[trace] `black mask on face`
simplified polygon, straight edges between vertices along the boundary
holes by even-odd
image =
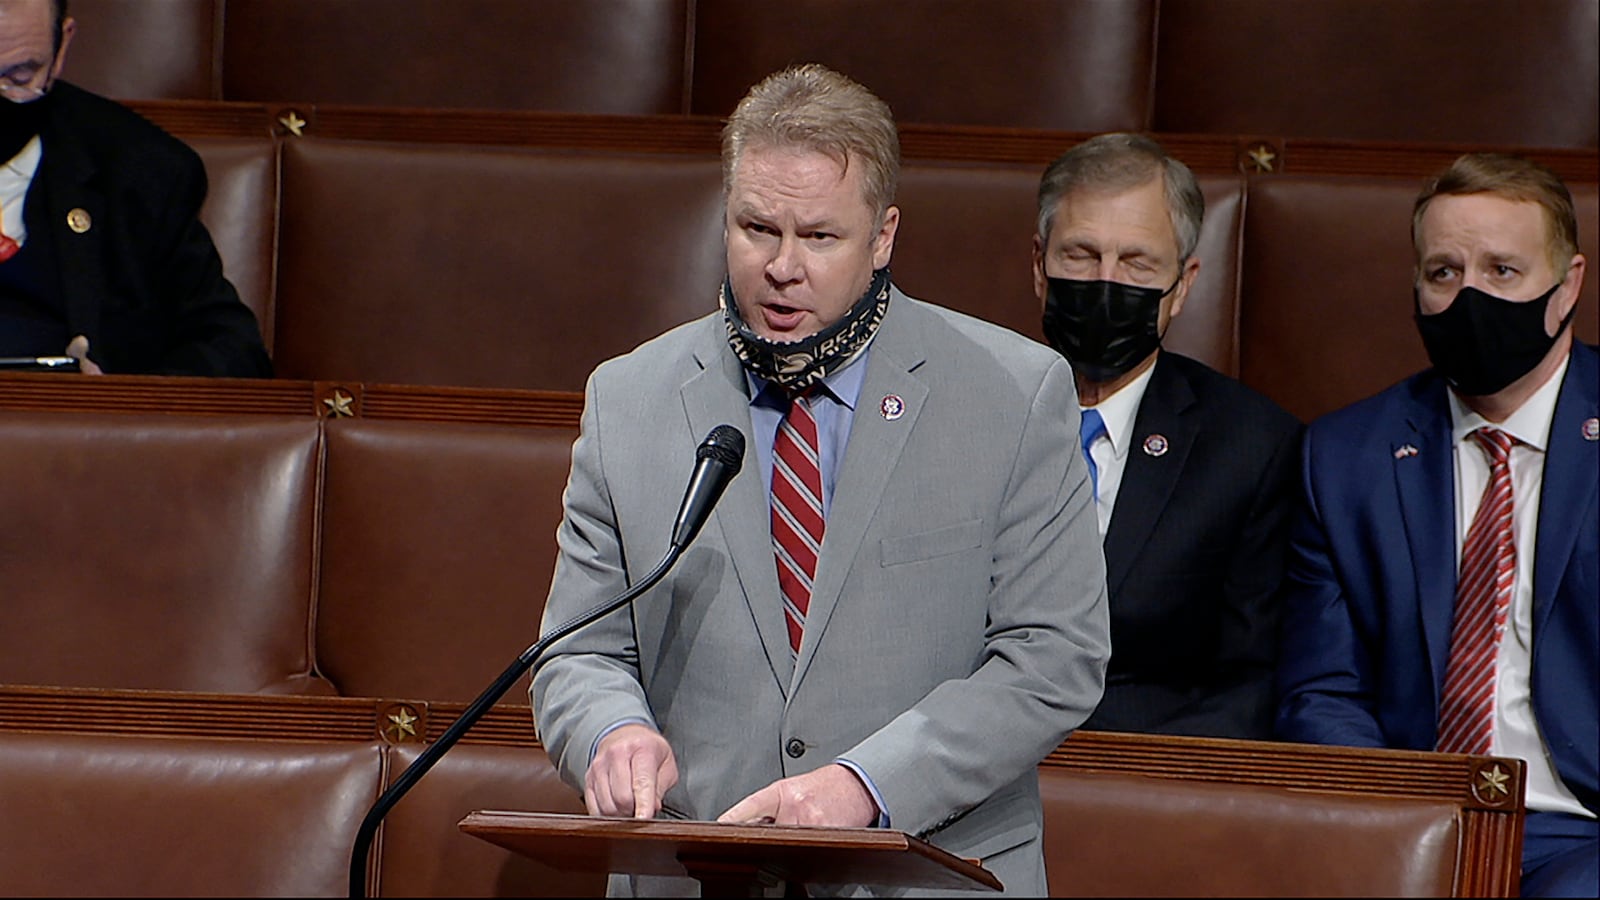
[[[16,103],[0,98],[0,163],[11,160],[39,132],[48,110],[51,95],[47,94],[33,101],[25,103]]]
[[[1545,332],[1546,309],[1560,282],[1540,296],[1524,303],[1500,299],[1470,286],[1462,288],[1445,311],[1424,316],[1414,290],[1415,322],[1432,364],[1458,392],[1469,397],[1496,394],[1536,367],[1571,321],[1576,305],[1564,318],[1554,337]]]
[[[1048,342],[1071,363],[1076,373],[1089,381],[1099,383],[1111,381],[1131,370],[1160,346],[1161,336],[1158,329],[1160,303],[1181,281],[1181,277],[1167,289],[1147,288],[1103,280],[1083,280],[1049,277],[1043,316],[1043,330]]]

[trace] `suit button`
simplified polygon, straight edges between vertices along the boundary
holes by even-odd
[[[803,756],[806,751],[805,745],[799,738],[792,738],[786,743],[785,751],[789,757],[798,759]]]

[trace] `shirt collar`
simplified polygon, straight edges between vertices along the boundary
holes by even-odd
[[[1161,364],[1158,354],[1156,362],[1131,382],[1105,398],[1091,408],[1098,410],[1106,426],[1107,437],[1112,443],[1114,457],[1120,459],[1127,454],[1139,406],[1146,391],[1156,366]]]
[[[825,376],[819,384],[830,397],[850,410],[855,410],[864,381],[867,367],[865,362],[871,351],[871,342],[845,366]],[[776,384],[753,374],[747,369],[743,369],[753,404],[785,409],[789,402],[786,392]]]

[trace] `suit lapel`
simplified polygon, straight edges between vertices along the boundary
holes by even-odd
[[[719,322],[716,328],[706,328],[707,338],[695,354],[703,369],[684,384],[681,394],[691,433],[701,437],[720,424],[737,424],[748,439],[742,473],[729,484],[707,527],[717,528],[728,553],[729,561],[739,582],[755,628],[778,686],[786,695],[793,670],[770,536],[769,501],[765,493],[753,446],[747,382],[741,367],[727,346]]]
[[[1548,439],[1536,541],[1533,602],[1535,642],[1544,633],[1555,595],[1583,527],[1586,515],[1592,524],[1596,508],[1597,483],[1600,479],[1600,443],[1584,437],[1585,422],[1594,422],[1600,414],[1600,357],[1591,349],[1576,344],[1571,355],[1566,377],[1559,394]]]
[[[1177,369],[1158,358],[1135,418],[1125,470],[1104,544],[1108,583],[1113,594],[1128,575],[1173,494],[1201,424],[1198,417],[1185,414],[1197,402],[1190,385]],[[1158,435],[1166,439],[1167,451],[1159,456],[1143,451],[1146,439]]]
[[[1413,397],[1406,424],[1390,441],[1391,461],[1411,562],[1421,627],[1436,693],[1448,658],[1457,577],[1454,542],[1454,469],[1448,407],[1442,380],[1426,380]],[[1389,586],[1399,591],[1404,586],[1396,581]]]
[[[813,589],[794,683],[803,678],[840,597],[846,578],[863,548],[862,538],[874,516],[888,482],[926,400],[928,387],[911,373],[923,363],[921,328],[926,312],[912,305],[908,298],[897,291],[875,339],[867,361],[868,368],[852,420],[846,452],[839,469]],[[903,403],[903,414],[891,421],[881,412],[880,403],[892,394]]]

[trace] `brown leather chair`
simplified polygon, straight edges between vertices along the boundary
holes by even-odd
[[[1263,786],[1165,780],[1130,774],[1071,773],[1042,766],[1040,787],[1045,797],[1046,861],[1052,897],[1115,897],[1174,896],[1175,886],[1183,885],[1182,896],[1241,897],[1348,896],[1453,897],[1455,864],[1462,837],[1457,804],[1437,799],[1393,799],[1377,802],[1369,798],[1300,792]]]
[[[537,638],[555,559],[555,536],[576,428],[351,419],[328,422],[322,510],[322,548],[317,623],[318,668],[344,695],[473,700]],[[526,675],[501,698],[507,703],[528,703]]]
[[[1413,253],[1410,238],[1411,210],[1424,179],[1402,178],[1282,175],[1251,178],[1245,225],[1240,307],[1241,378],[1306,420],[1370,395],[1430,365],[1413,322]],[[1596,343],[1599,326],[1596,253],[1600,248],[1600,187],[1592,183],[1569,183],[1578,212],[1580,248],[1590,262],[1574,323],[1577,338]]]
[[[377,742],[230,740],[106,734],[29,734],[0,729],[0,892],[9,896],[106,897],[170,896],[261,897],[345,896],[347,892],[351,841],[380,787],[382,748]],[[261,731],[271,732],[274,722],[262,720]]]
[[[285,143],[274,356],[279,377],[580,391],[592,367],[681,322],[714,310],[724,265],[720,163],[714,155],[595,153],[305,139]]]
[[[7,511],[0,533],[0,566],[10,601],[0,605],[0,683],[236,692],[325,693],[328,685],[312,674],[311,590],[317,489],[318,423],[314,417],[242,416],[191,417],[128,413],[0,412],[0,507]]]
[[[902,215],[891,267],[898,285],[910,294],[984,318],[1043,342],[1041,305],[1034,295],[1031,271],[1031,242],[1037,230],[1036,190],[1044,166],[911,163],[904,166],[898,200]],[[1203,175],[1199,177],[1207,207],[1198,251],[1203,267],[1183,312],[1172,324],[1164,346],[1200,360],[1227,374],[1238,371],[1235,339],[1239,245],[1243,204],[1243,179],[1229,175]]]
[[[199,136],[185,141],[201,155],[209,181],[208,195],[200,216],[222,257],[224,273],[245,303],[256,315],[269,353],[273,345],[273,284],[276,273],[278,174],[278,144],[270,138],[228,138]]]
[[[543,748],[459,743],[449,750],[385,817],[379,886],[382,896],[605,897],[605,875],[557,870],[462,832],[456,824],[470,812],[487,809],[536,810],[542,812],[582,814],[585,806],[579,793],[561,781]],[[419,745],[411,744],[393,748],[390,783],[420,754]]]
[[[351,698],[26,688],[0,684],[0,825],[0,896],[345,896],[356,830],[377,801],[462,709],[418,702],[398,704]],[[526,707],[493,709],[386,813],[366,859],[368,896],[603,897],[605,877],[552,870],[462,832],[456,823],[478,809],[512,809],[572,814],[584,811],[580,794],[562,782],[534,737],[531,711]]]
[[[68,53],[64,77],[83,88],[117,99],[174,99],[197,100],[220,99],[219,40],[225,0],[70,0],[69,12],[77,21],[77,29]]]
[[[459,107],[550,110],[614,114],[682,113],[686,88],[686,40],[691,0],[340,0],[228,0],[224,37],[223,100],[294,101],[398,107]]]
[[[1306,3],[1277,0],[1185,0],[1161,5],[1155,71],[1153,130],[1164,132],[1201,132],[1350,140],[1428,142],[1537,147],[1600,147],[1600,7],[1592,0],[1546,0],[1508,5],[1500,0],[1320,0]]]
[[[1043,842],[1051,896],[1324,897],[1353,896],[1515,897],[1523,836],[1525,764],[1521,759],[1198,737],[1077,731],[1038,767],[1044,809]]]
[[[0,687],[0,848],[0,895],[286,896],[343,894],[355,829],[385,787],[394,783],[460,712],[460,705],[378,702],[342,697],[286,697]],[[1523,828],[1525,764],[1516,759],[1167,736],[1079,732],[1040,763],[1044,852],[1052,896],[1514,896]],[[372,896],[601,896],[602,877],[551,870],[460,832],[456,823],[478,809],[578,813],[580,802],[532,739],[530,709],[494,708],[389,810],[368,857],[366,889]]]
[[[692,113],[726,117],[750,86],[768,74],[794,62],[822,62],[862,82],[890,104],[898,121],[998,125],[1080,131],[1136,130],[1147,127],[1157,3],[1153,0],[1108,3],[1097,0],[936,0],[910,6],[861,0],[788,0],[782,3],[753,3],[746,0],[696,0],[694,19]]]

